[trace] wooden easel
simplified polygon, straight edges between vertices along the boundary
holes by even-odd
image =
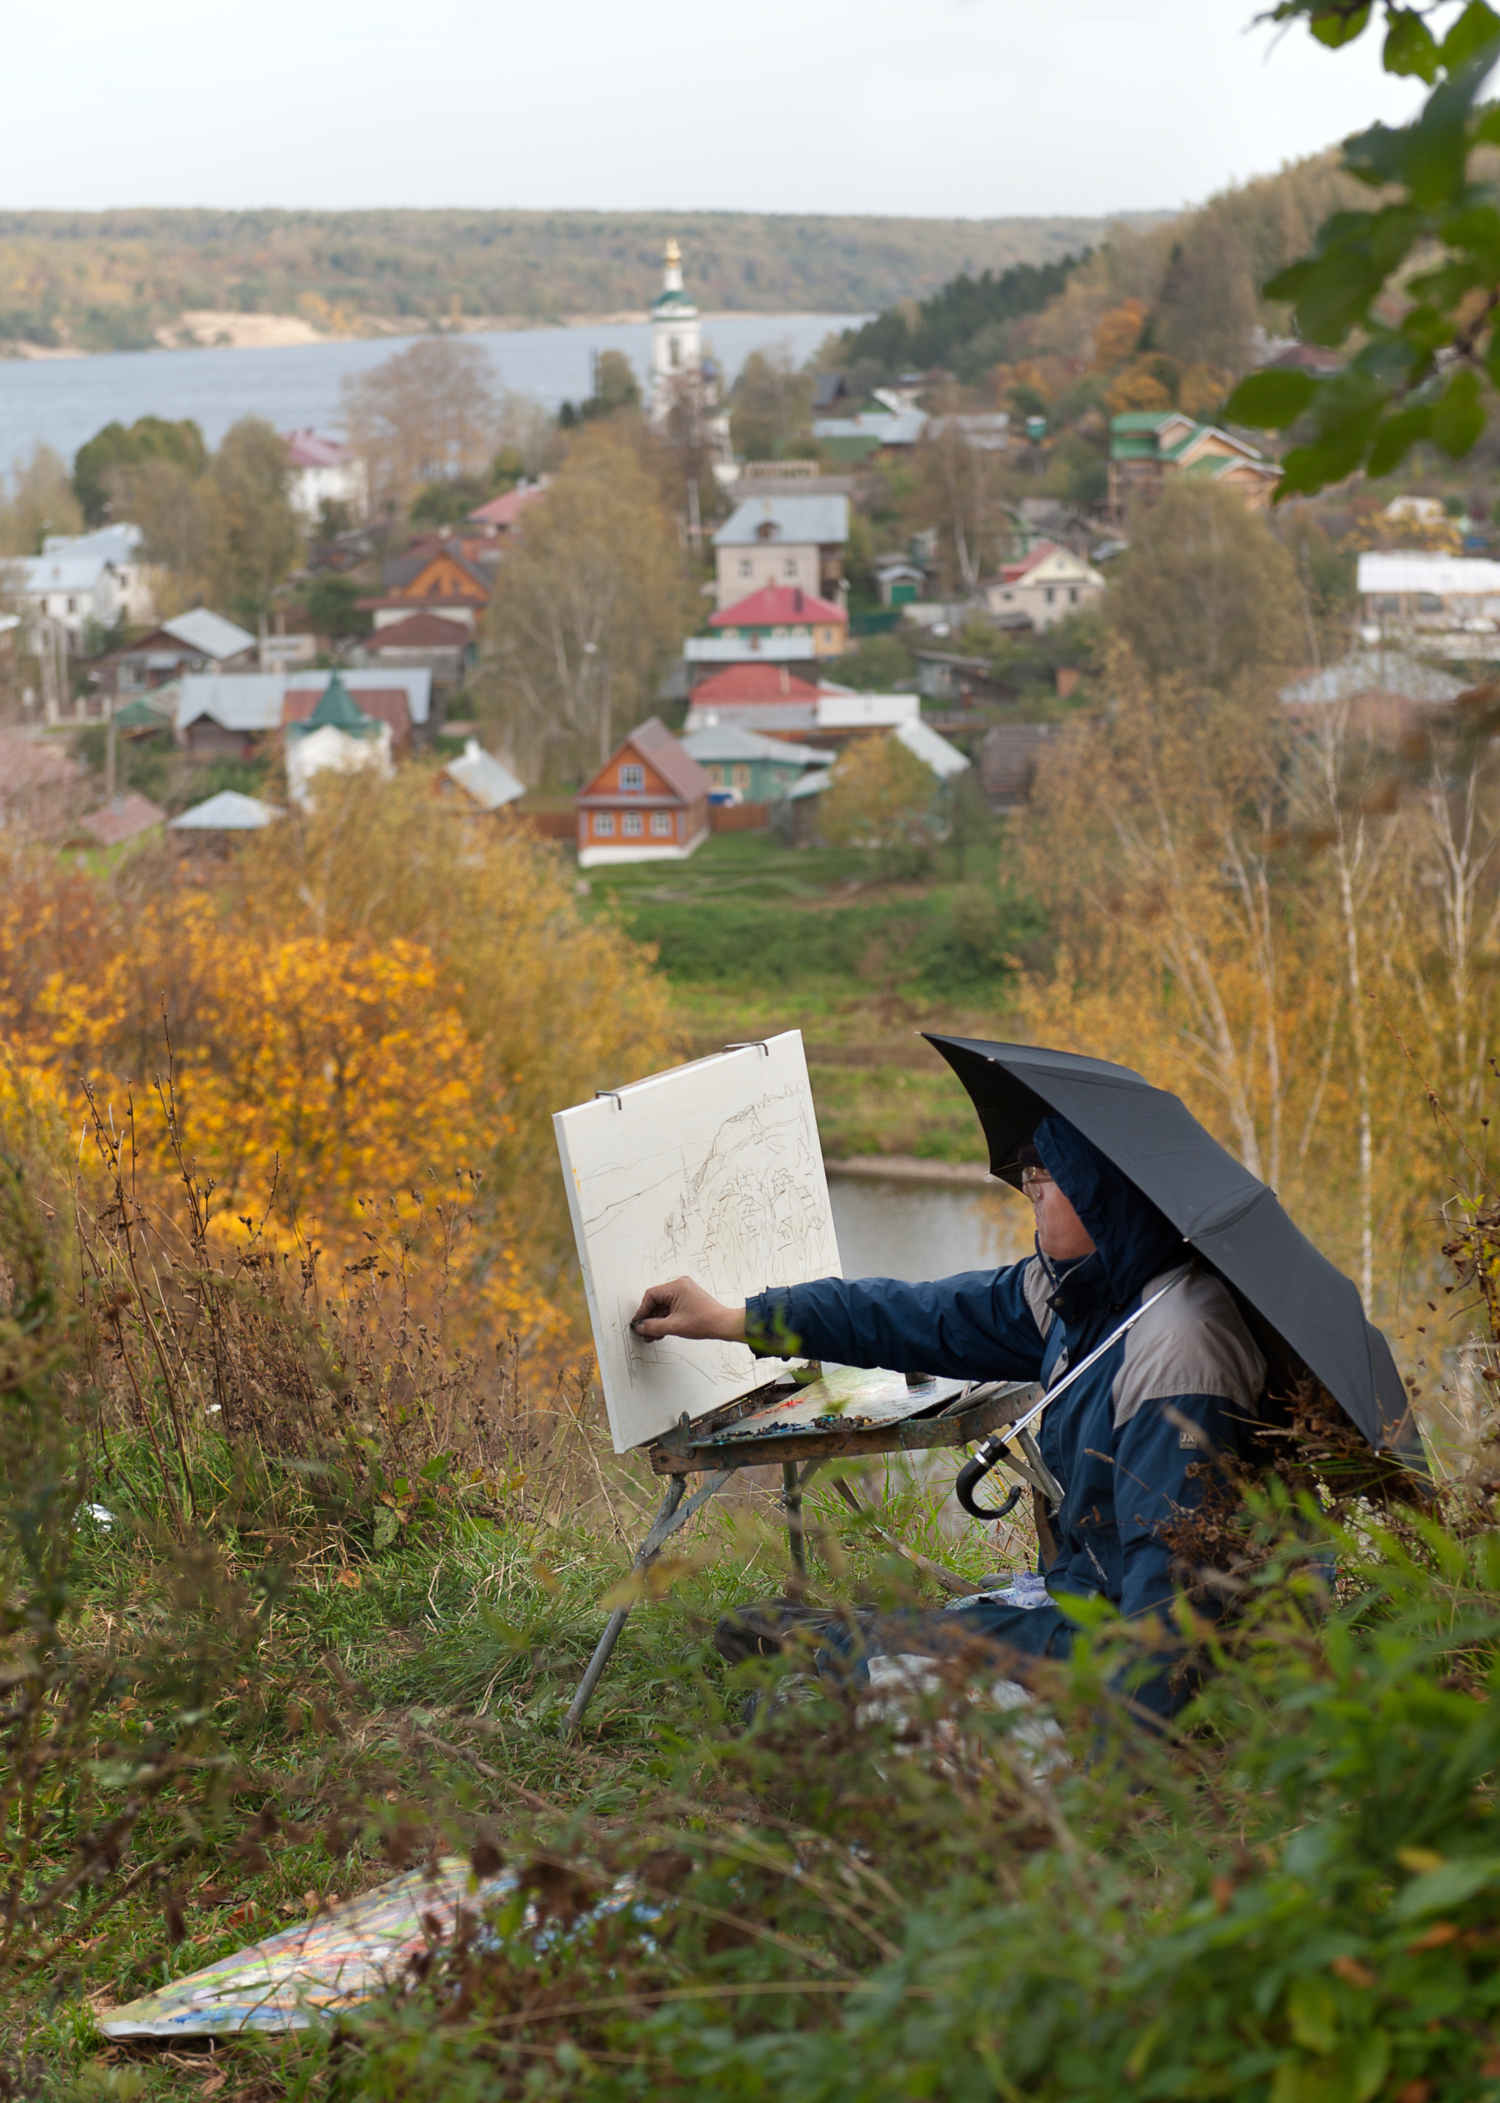
[[[649,1569],[668,1540],[744,1467],[780,1463],[793,1583],[800,1586],[806,1579],[806,1541],[802,1516],[803,1491],[814,1473],[830,1461],[966,1446],[1016,1418],[1035,1389],[1032,1383],[997,1383],[964,1387],[957,1395],[937,1400],[924,1412],[917,1391],[911,1416],[867,1428],[812,1425],[731,1437],[735,1422],[763,1407],[777,1390],[763,1387],[692,1424],[686,1422],[642,1448],[654,1473],[669,1479],[661,1511],[631,1563],[632,1577]],[[613,1610],[566,1715],[565,1731],[576,1732],[607,1666],[630,1611],[629,1605]],[[928,1573],[955,1590],[970,1590],[940,1567],[902,1549]],[[847,1484],[839,1482],[840,1493],[858,1510],[862,1509]],[[691,1496],[686,1495],[690,1474],[705,1478]]]

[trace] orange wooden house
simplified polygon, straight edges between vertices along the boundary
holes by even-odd
[[[655,859],[685,859],[708,837],[710,777],[655,717],[632,732],[574,798],[578,828],[580,867]]]
[[[411,558],[399,567],[410,572],[380,595],[358,600],[359,608],[373,612],[375,630],[403,621],[419,611],[437,614],[475,628],[492,596],[492,583],[479,566],[466,555],[461,544],[450,540],[411,550]]]

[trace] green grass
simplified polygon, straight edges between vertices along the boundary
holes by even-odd
[[[0,2018],[0,2061],[46,2070],[36,2095],[112,2094],[110,2067],[129,2066],[126,2094],[191,2095],[203,2069],[148,2047],[110,2048],[93,2032],[89,2009],[128,2000],[305,1918],[316,1901],[349,1896],[396,1873],[388,1836],[401,1825],[461,1851],[478,1824],[510,1850],[534,1847],[538,1833],[649,1815],[677,1783],[681,1749],[731,1729],[724,1669],[708,1640],[716,1618],[736,1600],[779,1593],[786,1581],[785,1532],[764,1491],[711,1505],[673,1541],[659,1593],[636,1606],[578,1738],[564,1738],[561,1719],[605,1620],[602,1600],[623,1578],[660,1486],[634,1483],[603,1458],[624,1531],[480,1521],[450,1512],[381,1554],[335,1553],[275,1530],[268,1546],[281,1565],[265,1594],[271,1605],[213,1705],[214,1742],[244,1779],[213,1823],[177,1795],[137,1835],[136,1854],[170,1847],[175,1821],[201,1835],[174,1879],[186,1937],[174,1945],[156,1884],[111,1909],[91,1893],[65,1907],[47,1931],[67,1960],[10,1980]],[[116,1472],[113,1529],[85,1525],[79,1541],[79,1648],[122,1630],[166,1629],[181,1609],[181,1571],[158,1532],[159,1513],[131,1492],[149,1481],[148,1461]],[[862,1528],[825,1484],[809,1495],[809,1523],[828,1532],[813,1554],[813,1596],[941,1597]],[[993,1565],[994,1548],[977,1528],[945,1542],[934,1525],[937,1496],[895,1486],[881,1517],[913,1542],[977,1578]],[[330,1846],[327,1786],[340,1780],[370,1808],[346,1851]],[[282,1834],[259,1866],[244,1850],[243,1829],[261,1801],[276,1801]],[[236,1579],[253,1587],[264,1564],[230,1541]],[[104,1724],[123,1733],[140,1721],[129,1701]],[[293,2039],[283,2050],[293,2064],[310,2049]]]
[[[982,1137],[967,1098],[945,1065],[919,1041],[921,1028],[971,1035],[1003,1035],[1012,974],[1007,960],[1038,933],[1035,913],[1009,886],[1001,833],[968,849],[961,878],[950,846],[938,849],[931,872],[919,882],[885,881],[874,857],[854,850],[788,849],[775,834],[716,834],[685,864],[644,864],[589,873],[593,901],[616,910],[633,936],[655,943],[683,1031],[693,1052],[794,1027],[803,1031],[824,1148],[831,1157],[888,1152],[954,1162],[984,1159]]]

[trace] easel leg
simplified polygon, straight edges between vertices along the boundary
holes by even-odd
[[[796,1587],[805,1586],[807,1574],[806,1541],[803,1520],[803,1501],[796,1462],[784,1462],[782,1504],[786,1513],[790,1558]]]
[[[715,1494],[736,1472],[731,1467],[710,1475],[684,1506],[686,1476],[673,1476],[657,1520],[634,1558],[630,1575],[639,1575],[654,1562],[666,1540]],[[628,1606],[616,1609],[609,1618],[564,1720],[565,1736],[577,1730],[613,1652],[630,1610]]]

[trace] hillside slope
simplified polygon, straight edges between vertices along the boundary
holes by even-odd
[[[658,285],[662,244],[672,234],[683,244],[688,282],[706,310],[861,312],[929,294],[957,273],[1052,261],[1100,242],[1106,221],[1065,216],[979,220],[696,213],[483,212],[479,211],[231,212],[140,209],[93,213],[0,213],[0,345],[132,349],[173,338],[184,313],[205,310],[299,316],[314,329],[334,334],[374,333],[382,326],[491,317],[538,322],[645,307]],[[1166,215],[1134,214],[1140,226]]]

